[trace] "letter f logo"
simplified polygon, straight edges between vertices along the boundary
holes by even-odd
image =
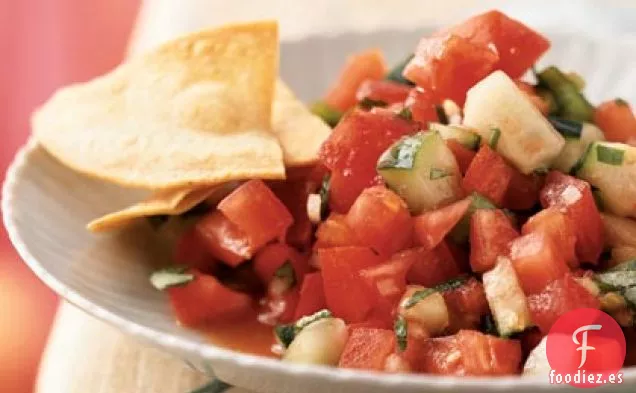
[[[588,325],[582,326],[573,332],[572,339],[575,344],[580,345],[576,350],[582,352],[580,365],[578,367],[579,369],[583,367],[586,361],[587,351],[596,349],[595,347],[587,345],[588,339],[588,331],[593,330],[601,330],[602,325]],[[582,332],[582,339],[580,343],[578,340],[577,335]]]

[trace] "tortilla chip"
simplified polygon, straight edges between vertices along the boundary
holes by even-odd
[[[272,128],[282,146],[285,165],[289,167],[309,165],[317,161],[319,147],[329,135],[332,130],[324,121],[312,113],[304,103],[297,99],[293,93],[285,83],[279,80],[276,85],[276,89],[272,117]]]
[[[278,52],[277,26],[275,22],[258,22],[250,24],[239,24],[196,33],[165,44],[147,54],[124,63],[108,74],[88,82],[67,87],[56,93],[33,117],[33,131],[39,142],[55,157],[74,170],[125,186],[156,189],[194,187],[250,178],[279,179],[285,178],[282,151],[270,127],[273,97],[277,72]]]
[[[224,197],[230,193],[239,183],[232,182],[216,187],[208,187],[195,189],[187,188],[171,190],[165,190],[154,193],[147,199],[141,202],[119,211],[105,215],[92,221],[87,225],[87,229],[93,232],[104,232],[119,229],[128,225],[140,218],[158,215],[179,215],[193,208],[203,201],[210,201],[211,204],[216,204]]]

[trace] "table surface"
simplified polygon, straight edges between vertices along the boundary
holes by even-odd
[[[300,0],[294,2],[283,0],[256,1],[238,0],[231,1],[191,0],[179,2],[168,0],[147,0],[140,14],[131,45],[131,51],[136,52],[182,32],[230,20],[241,20],[274,17],[280,20],[282,39],[296,39],[317,31],[333,33],[347,26],[356,26],[361,30],[411,25],[441,24],[448,20],[456,20],[458,15],[467,15],[475,9],[487,9],[497,5],[510,6],[513,2],[473,0],[448,0],[443,2],[422,0],[401,0],[400,7],[383,0],[323,0],[319,9]],[[126,336],[68,304],[62,302],[42,361],[36,391],[40,393],[185,393],[206,382],[204,377],[190,369],[178,359]],[[634,5],[633,0],[614,0],[619,5]],[[412,9],[425,9],[425,12],[413,13]],[[533,2],[538,10],[539,0]],[[232,393],[241,391],[235,388]],[[552,5],[560,1],[553,0]]]

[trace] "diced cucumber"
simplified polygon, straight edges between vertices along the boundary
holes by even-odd
[[[440,136],[445,140],[453,139],[469,149],[476,150],[479,146],[481,140],[481,136],[471,129],[463,126],[455,125],[446,125],[438,123],[430,123],[429,126],[430,130],[439,132]]]
[[[445,330],[449,323],[449,316],[447,307],[444,299],[441,293],[434,289],[417,286],[409,286],[403,296],[400,302],[399,313],[404,319],[410,323],[416,324],[423,328],[432,336],[441,334]]]
[[[310,110],[311,112],[319,117],[332,128],[336,126],[340,120],[343,115],[343,113],[336,109],[331,107],[323,101],[317,101],[311,105]]]
[[[295,363],[328,365],[333,366],[337,365],[348,338],[348,330],[346,324],[342,319],[328,317],[311,324],[300,331],[294,338],[287,349],[283,357],[283,361]]]
[[[580,91],[577,85],[557,68],[552,66],[540,72],[537,76],[541,85],[549,89],[553,94],[559,106],[559,116],[571,120],[586,122],[592,121],[594,116],[594,109],[584,96]]]
[[[553,163],[553,167],[565,173],[569,173],[585,152],[591,142],[600,141],[605,140],[603,132],[599,128],[592,124],[588,123],[577,123],[581,125],[579,137],[574,137],[573,133],[557,127],[557,131],[561,132],[565,139],[565,145],[560,153]]]
[[[464,109],[464,125],[475,129],[481,135],[482,140],[489,141],[495,129],[501,133],[495,149],[505,158],[525,174],[530,174],[539,169],[549,168],[553,161],[559,154],[565,143],[564,139],[529,99],[503,71],[496,71],[471,88],[468,93]]]
[[[530,353],[526,360],[522,373],[523,376],[534,377],[541,376],[547,378],[552,369],[547,358],[547,335],[540,342]]]
[[[599,190],[604,208],[613,213],[620,216],[636,217],[636,147],[621,143],[601,142],[594,142],[590,146],[586,154],[582,159],[576,171],[577,176],[587,181]]]
[[[488,272],[483,274],[483,280],[484,290],[500,336],[507,337],[515,333],[523,331],[533,325],[528,307],[526,297],[522,289],[515,271],[510,260],[504,257],[499,257],[497,263],[493,269]]]
[[[451,203],[459,199],[462,193],[461,184],[461,174],[454,156],[441,137],[438,132],[422,132],[406,137],[397,142],[382,154],[378,162],[377,169],[387,185],[404,199],[412,212],[416,214]]]
[[[541,87],[537,87],[536,90],[537,95],[548,105],[548,115],[554,115],[558,113],[559,109],[558,103],[557,103],[553,93],[549,90]]]
[[[601,213],[601,215],[604,226],[605,244],[610,247],[617,247],[626,246],[636,248],[636,221],[628,218],[620,217],[605,213]]]
[[[406,79],[402,74],[406,65],[410,62],[414,55],[410,53],[410,55],[396,65],[391,70],[387,75],[386,79],[389,80],[400,83],[412,86],[414,85],[414,83]]]
[[[466,243],[468,240],[470,228],[470,220],[474,211],[481,209],[496,209],[497,207],[489,200],[483,196],[477,193],[473,193],[468,197],[471,198],[471,203],[468,210],[465,215],[453,229],[450,235],[453,240],[458,244]]]

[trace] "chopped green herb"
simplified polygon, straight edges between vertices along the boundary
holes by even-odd
[[[394,324],[394,330],[398,347],[401,352],[405,351],[407,347],[408,328],[407,321],[402,316],[398,316]]]
[[[548,106],[548,114],[553,115],[559,112],[559,106],[552,92],[545,88],[539,87],[536,89],[536,93]]]
[[[492,128],[492,133],[489,140],[489,146],[494,150],[496,150],[496,147],[500,138],[501,132],[499,128]]]
[[[296,278],[295,273],[293,266],[290,261],[286,261],[275,273],[274,276],[283,279],[287,281],[289,285],[289,287],[293,286],[296,282]]]
[[[577,121],[562,119],[555,117],[551,117],[547,118],[557,131],[562,134],[565,138],[569,138],[580,139],[583,128],[583,123]]]
[[[358,105],[362,108],[366,110],[368,110],[374,107],[385,107],[388,105],[386,102],[379,100],[374,100],[367,97],[366,97],[359,101]]]
[[[421,290],[417,291],[402,305],[404,309],[408,309],[414,306],[419,302],[429,296],[436,292],[436,290],[432,288],[428,288]]]
[[[566,74],[565,75],[570,82],[576,86],[576,87],[579,91],[583,90],[586,86],[586,82],[583,77],[579,74],[571,71]]]
[[[146,218],[148,222],[152,227],[152,228],[156,230],[168,221],[170,217],[169,215],[153,215],[155,216],[150,216],[146,217]]]
[[[606,146],[599,144],[597,147],[597,155],[598,161],[611,165],[620,166],[623,162],[625,152],[622,150]]]
[[[439,123],[444,124],[442,125],[447,125],[449,124],[449,120],[447,115],[442,105],[436,105],[435,108]]]
[[[443,292],[455,289],[460,287],[468,280],[468,276],[461,276],[456,278],[455,278],[442,283],[436,286],[435,289],[439,292]]]
[[[330,186],[330,174],[328,173],[323,177],[321,187],[319,193],[321,201],[321,208],[320,212],[322,220],[326,219],[329,214],[329,208]]]
[[[336,126],[340,120],[343,115],[343,113],[334,108],[330,107],[329,105],[322,101],[318,101],[310,106],[310,111],[319,117],[332,128]]]
[[[295,337],[297,332],[296,331],[294,324],[287,324],[285,325],[277,325],[274,329],[275,334],[281,344],[286,348],[289,346]]]
[[[621,98],[616,98],[615,101],[616,104],[620,106],[627,106],[630,104],[627,101]]]
[[[383,169],[387,168],[396,169],[413,169],[416,156],[423,142],[421,138],[420,139],[417,134],[404,138],[392,146],[388,152],[388,154],[383,155],[377,165],[377,169]]]
[[[410,121],[412,120],[412,112],[410,108],[406,107],[403,107],[397,114],[397,116],[405,120]]]
[[[593,120],[594,112],[594,108],[580,91],[576,84],[571,81],[563,72],[556,67],[551,66],[539,73],[538,76],[541,86],[548,88],[553,94],[559,107],[559,117],[584,122],[589,122]]]
[[[386,79],[399,83],[411,86],[415,85],[414,83],[406,79],[402,74],[405,67],[415,55],[411,54],[396,65],[387,75]]]
[[[587,156],[591,153],[593,144],[588,144],[583,153],[579,158],[570,171],[570,174],[574,175],[584,166]]]
[[[151,274],[150,279],[151,284],[157,289],[161,291],[167,288],[186,284],[194,280],[194,275],[190,273],[186,273],[187,267],[175,266],[177,267],[170,267],[161,269],[156,271]]]
[[[435,180],[447,177],[452,175],[450,173],[443,169],[437,168],[431,168],[429,176],[430,180]]]

